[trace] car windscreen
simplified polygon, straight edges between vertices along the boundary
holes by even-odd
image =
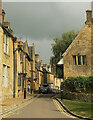
[[[43,87],[48,87],[48,85],[43,85]]]

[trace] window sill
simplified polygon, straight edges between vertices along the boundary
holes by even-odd
[[[75,66],[88,66],[86,64],[84,65],[72,65]]]
[[[10,56],[10,55],[4,52],[4,54],[8,56],[9,58]]]

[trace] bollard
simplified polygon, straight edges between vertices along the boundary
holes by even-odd
[[[26,88],[24,88],[24,99],[26,99]]]
[[[63,98],[63,90],[61,90],[61,101]]]

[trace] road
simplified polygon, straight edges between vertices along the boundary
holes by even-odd
[[[11,115],[6,118],[72,118],[70,115],[65,112],[64,111],[61,107],[56,100],[52,99],[52,97],[47,95],[41,95],[37,98],[36,98],[27,105],[21,108],[16,110],[17,111],[12,112],[12,114],[9,114]]]

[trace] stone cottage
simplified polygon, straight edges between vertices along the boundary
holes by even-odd
[[[68,78],[69,77],[84,76],[92,76],[93,74],[93,23],[92,12],[91,10],[87,10],[86,13],[86,21],[84,26],[77,36],[72,43],[68,48],[63,55],[64,69],[64,79]]]

